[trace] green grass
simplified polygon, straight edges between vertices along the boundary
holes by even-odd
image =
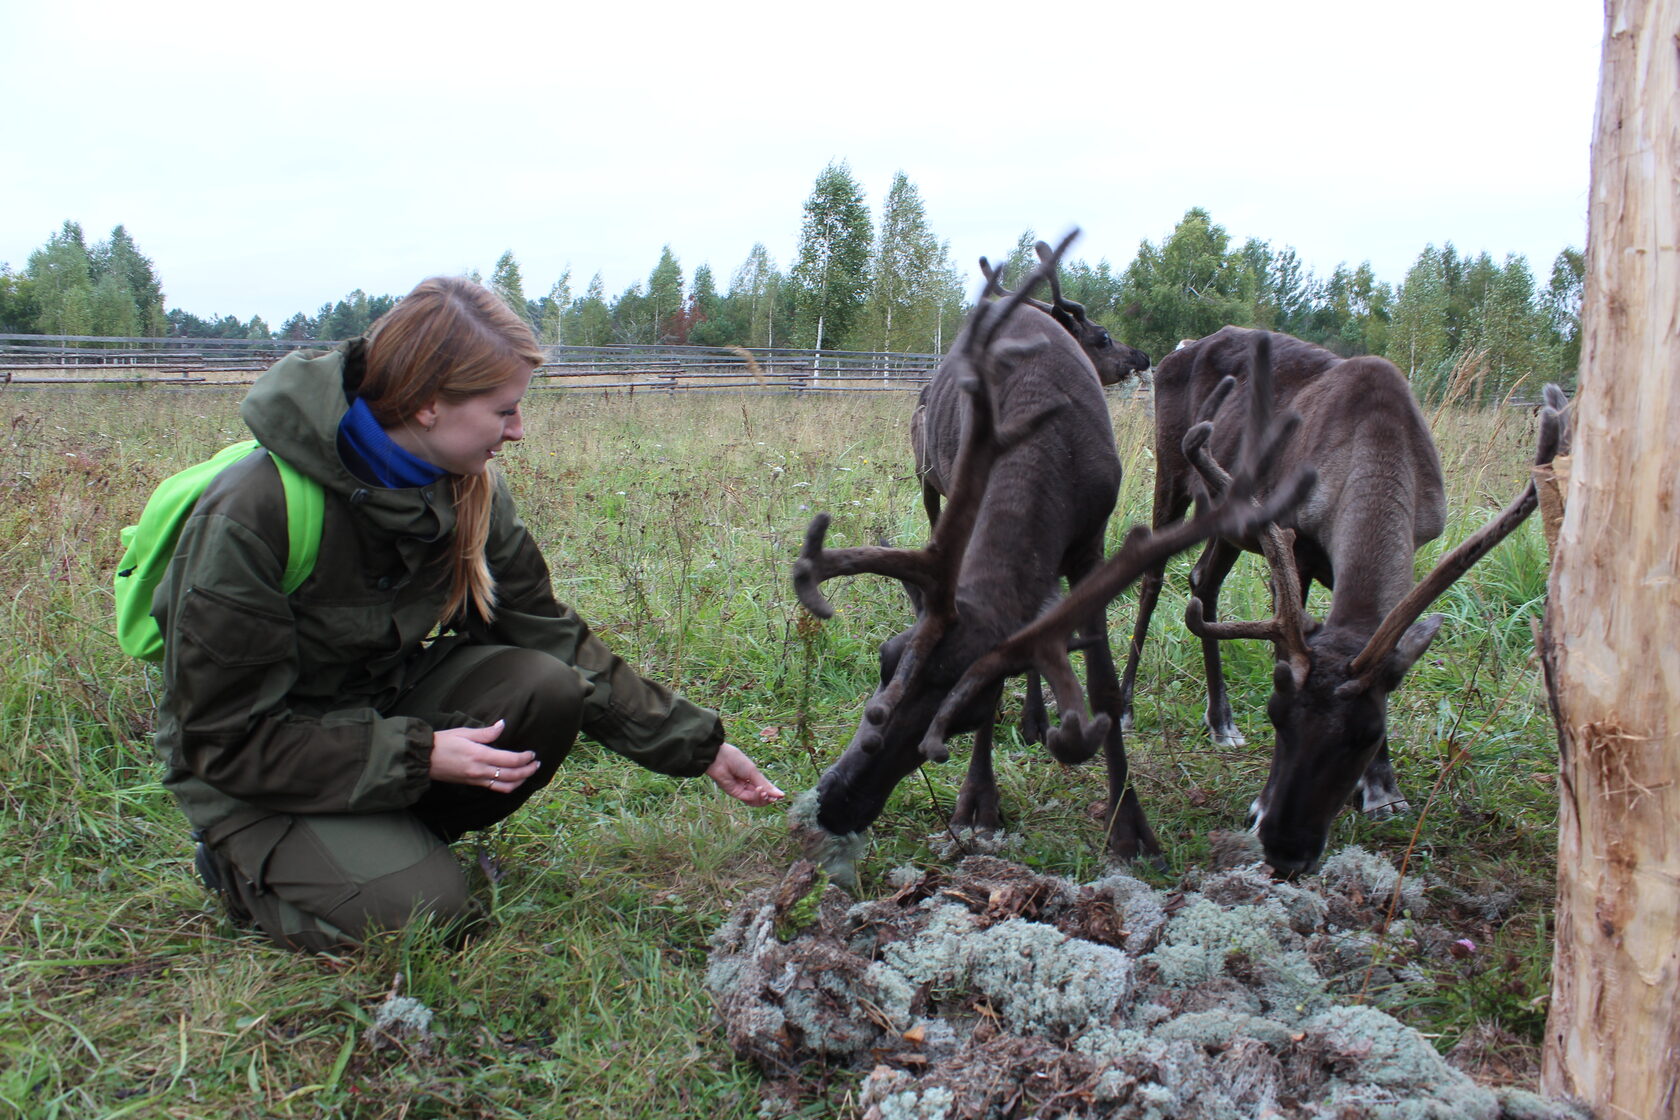
[[[215,392],[9,392],[0,462],[0,761],[9,777],[0,794],[0,1117],[756,1117],[759,1077],[728,1051],[703,988],[707,936],[745,892],[775,879],[795,855],[778,810],[746,810],[710,787],[641,772],[600,749],[580,748],[545,794],[483,841],[507,876],[482,888],[496,919],[487,935],[456,952],[420,929],[337,959],[283,953],[227,924],[193,875],[183,819],[160,786],[149,742],[156,671],[123,657],[111,636],[109,582],[119,533],[162,476],[242,436],[235,397]],[[505,457],[526,520],[549,556],[556,587],[633,664],[724,713],[732,736],[789,792],[808,788],[850,735],[875,676],[875,648],[910,617],[900,588],[868,576],[828,585],[840,615],[818,627],[799,609],[787,575],[811,514],[833,512],[832,542],[922,541],[923,515],[910,472],[904,395],[851,398],[538,396],[529,404],[528,438]],[[1465,933],[1497,949],[1441,976],[1407,1011],[1444,1048],[1479,1023],[1534,1037],[1546,992],[1555,837],[1554,742],[1531,653],[1548,567],[1538,528],[1528,524],[1442,599],[1443,634],[1390,706],[1402,788],[1428,813],[1380,823],[1344,814],[1331,844],[1362,843],[1474,894],[1506,889],[1516,899],[1503,915]],[[1225,652],[1234,706],[1252,747],[1214,750],[1203,735],[1199,648],[1181,625],[1189,557],[1172,565],[1140,675],[1138,726],[1130,741],[1136,783],[1176,872],[1207,857],[1209,831],[1236,828],[1264,777],[1269,649],[1239,642]],[[1063,768],[1004,731],[997,770],[1020,859],[1083,880],[1101,873],[1101,767]],[[1524,426],[1508,412],[1447,413],[1436,420],[1453,512],[1446,535],[1419,558],[1431,561],[1510,497],[1526,471]],[[868,891],[897,863],[927,862],[962,777],[963,749],[903,784],[878,823],[863,880]],[[1136,405],[1113,405],[1127,477],[1112,534],[1149,516],[1149,426]],[[372,1015],[400,977],[401,991],[434,1009],[436,1036],[425,1044],[375,1045]],[[1245,557],[1226,587],[1229,617],[1266,609],[1259,560]],[[1120,648],[1133,614],[1129,595],[1110,611]]]

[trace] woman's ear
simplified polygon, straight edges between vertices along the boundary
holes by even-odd
[[[433,400],[420,408],[414,415],[413,420],[423,430],[430,431],[438,420],[437,402]]]

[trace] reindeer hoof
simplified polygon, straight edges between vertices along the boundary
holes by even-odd
[[[1051,732],[1046,744],[1052,756],[1064,764],[1077,765],[1090,759],[1103,745],[1111,725],[1111,719],[1105,714],[1100,714],[1087,723],[1076,718],[1064,723]]]
[[[1382,803],[1363,810],[1366,816],[1372,822],[1378,822],[1409,813],[1411,809],[1410,804],[1403,799]]]

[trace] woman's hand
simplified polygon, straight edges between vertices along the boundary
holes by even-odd
[[[495,724],[482,728],[453,728],[435,731],[429,774],[433,780],[459,784],[480,786],[498,793],[510,793],[538,770],[539,764],[534,752],[500,750],[490,746],[504,730],[505,721],[499,720]]]
[[[786,794],[762,776],[757,767],[742,750],[725,741],[720,747],[716,757],[706,773],[724,792],[748,805],[761,806],[782,799]]]

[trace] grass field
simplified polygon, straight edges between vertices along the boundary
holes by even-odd
[[[160,478],[244,435],[235,396],[202,391],[10,391],[1,396],[9,431],[0,453],[0,564],[6,593],[0,642],[0,1060],[0,1117],[757,1117],[759,1075],[728,1052],[703,989],[707,936],[746,891],[776,879],[795,855],[780,808],[747,810],[702,781],[681,782],[636,769],[601,749],[579,749],[546,792],[481,844],[507,872],[496,884],[473,872],[497,918],[489,934],[457,952],[418,932],[341,957],[295,956],[233,929],[193,875],[184,820],[160,785],[149,742],[156,671],[124,657],[111,636],[109,587],[119,533]],[[789,794],[809,787],[850,735],[875,676],[875,646],[908,622],[903,592],[877,577],[829,584],[840,615],[819,627],[799,609],[787,577],[806,523],[817,510],[835,514],[832,543],[921,542],[924,521],[908,462],[908,395],[615,397],[538,393],[528,405],[527,439],[504,459],[528,523],[549,556],[557,591],[644,673],[722,711],[731,734]],[[1531,520],[1437,604],[1448,624],[1389,707],[1401,786],[1422,813],[1378,824],[1344,814],[1330,844],[1360,843],[1465,892],[1508,899],[1484,928],[1466,929],[1479,953],[1411,993],[1404,1015],[1446,1051],[1471,1032],[1501,1040],[1505,1077],[1522,1080],[1536,1052],[1548,992],[1555,839],[1555,741],[1531,651],[1548,569],[1541,533]],[[1138,725],[1129,742],[1135,783],[1174,870],[1145,876],[1160,886],[1208,856],[1210,831],[1237,828],[1265,777],[1270,649],[1230,642],[1225,654],[1234,707],[1251,747],[1213,750],[1203,735],[1200,654],[1182,626],[1186,557],[1170,570],[1139,681]],[[1005,732],[997,765],[1016,859],[1082,881],[1101,873],[1101,765],[1065,769]],[[1419,555],[1428,563],[1516,493],[1533,439],[1526,413],[1511,409],[1437,415],[1451,511],[1446,535]],[[903,783],[878,824],[863,876],[866,894],[898,863],[930,863],[967,756],[959,742],[952,761]],[[1148,518],[1152,462],[1142,405],[1113,402],[1126,479],[1113,529]],[[396,986],[434,1012],[430,1038],[393,1042],[374,1028],[374,1013]],[[1226,586],[1226,617],[1257,617],[1268,608],[1259,560],[1246,557]],[[1128,595],[1109,614],[1119,650],[1132,622]],[[847,1114],[843,1084],[824,1114]]]

